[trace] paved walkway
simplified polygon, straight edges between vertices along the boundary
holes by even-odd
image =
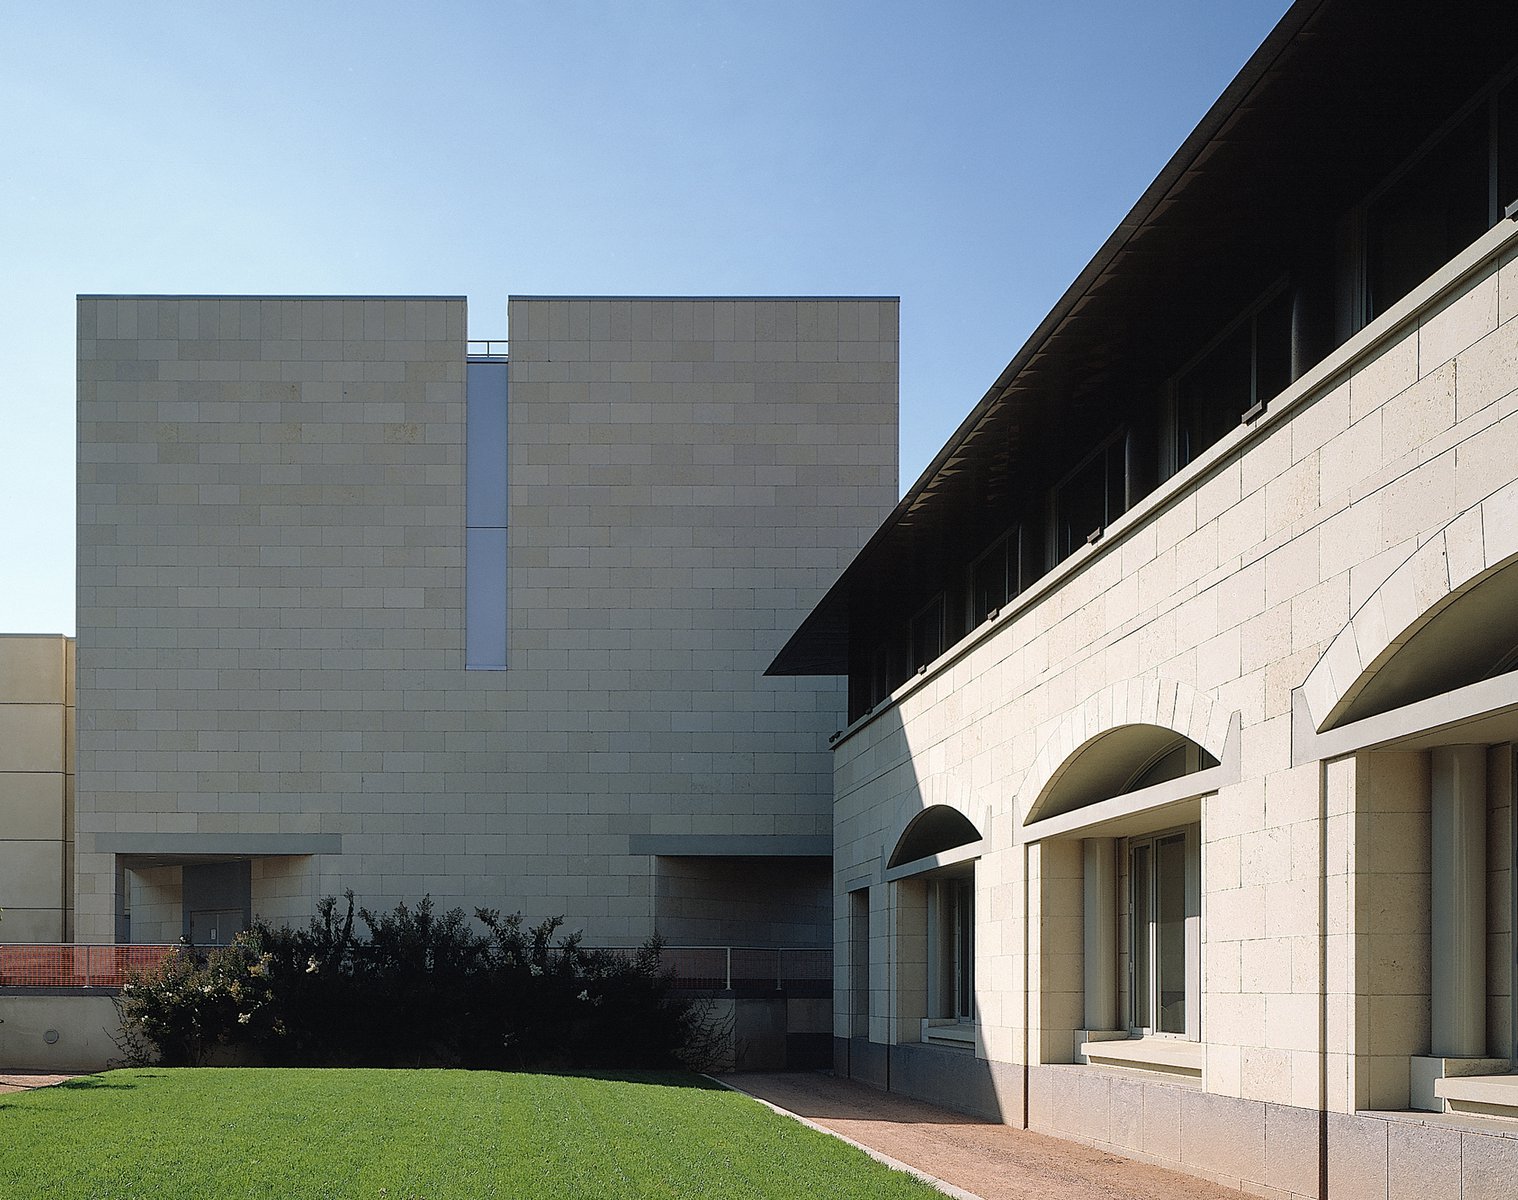
[[[76,1077],[70,1074],[0,1074],[0,1094],[29,1090],[39,1087],[52,1086]]]
[[[969,1117],[868,1087],[854,1081],[819,1073],[747,1073],[722,1076],[725,1083],[934,1177],[984,1200],[1237,1200],[1244,1194],[1181,1174],[1055,1138]]]

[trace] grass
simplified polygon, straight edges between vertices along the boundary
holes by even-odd
[[[694,1076],[662,1073],[603,1076],[444,1071],[209,1069],[111,1071],[56,1087],[0,1097],[0,1197],[136,1200],[248,1198],[402,1200],[478,1200],[482,1198],[769,1197],[823,1196],[831,1200],[926,1200],[941,1194],[841,1143]]]

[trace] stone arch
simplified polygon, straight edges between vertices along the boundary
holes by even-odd
[[[1107,687],[1061,717],[1043,743],[1019,790],[1023,825],[1048,815],[1049,801],[1063,777],[1084,750],[1103,737],[1128,728],[1146,727],[1181,737],[1199,746],[1219,762],[1223,759],[1233,714],[1187,683],[1146,676]]]
[[[989,839],[991,832],[991,811],[987,802],[973,798],[969,788],[955,773],[941,772],[925,777],[917,786],[898,800],[888,835],[882,850],[882,863],[890,861],[914,822],[931,808],[943,807],[954,811],[978,831],[981,839]]]
[[[1518,480],[1494,492],[1446,524],[1412,553],[1362,604],[1328,646],[1300,688],[1315,730],[1322,731],[1342,721],[1379,671],[1441,613],[1494,576],[1518,562]]]

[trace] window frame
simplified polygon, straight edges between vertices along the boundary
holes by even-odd
[[[1131,466],[1128,442],[1132,428],[1125,422],[1103,438],[1049,489],[1048,541],[1050,549],[1049,563],[1055,565],[1070,557],[1084,545],[1092,544],[1105,534],[1106,529],[1130,507],[1129,486]],[[1082,535],[1066,551],[1060,545],[1063,522],[1061,511],[1061,493],[1099,457],[1105,457],[1110,450],[1119,445],[1123,448],[1120,461],[1122,502],[1123,507],[1116,513],[1109,511],[1108,500],[1111,487],[1111,477],[1104,476],[1103,497],[1104,519],[1100,525]]]
[[[925,1002],[928,1020],[952,1022],[961,1025],[978,1025],[978,1013],[975,990],[976,912],[975,896],[976,882],[975,861],[971,860],[968,865],[934,873],[928,877],[926,898],[928,987]]]
[[[1124,891],[1126,942],[1123,967],[1126,984],[1126,1026],[1130,1037],[1200,1041],[1201,963],[1201,836],[1198,822],[1125,837],[1121,859],[1126,875]],[[1179,836],[1183,838],[1184,908],[1182,933],[1184,950],[1183,975],[1184,1031],[1160,1029],[1161,968],[1159,961],[1160,923],[1158,911],[1161,886],[1158,854],[1159,844]],[[1140,926],[1135,857],[1137,849],[1149,850],[1147,918]],[[1147,1015],[1139,1012],[1141,994],[1148,1007]],[[1143,950],[1144,978],[1140,979],[1140,946]]]
[[[1360,331],[1397,302],[1382,307],[1379,312],[1373,310],[1370,252],[1371,226],[1370,215],[1375,206],[1417,170],[1464,122],[1481,109],[1486,109],[1488,231],[1503,219],[1503,206],[1518,200],[1518,194],[1505,199],[1500,195],[1500,99],[1508,86],[1518,86],[1518,67],[1510,67],[1491,79],[1425,139],[1404,160],[1354,206],[1345,219],[1344,227],[1347,238],[1348,295],[1340,294],[1341,321],[1347,307],[1348,333]],[[1518,175],[1518,162],[1508,166]]]
[[[1258,318],[1271,305],[1289,294],[1292,284],[1291,273],[1283,273],[1263,289],[1247,306],[1169,377],[1164,386],[1165,400],[1165,433],[1163,449],[1166,477],[1172,476],[1203,455],[1209,447],[1203,447],[1184,457],[1181,392],[1183,381],[1248,323],[1250,329],[1250,363],[1249,402],[1240,413],[1240,422],[1263,401],[1267,402],[1275,397],[1259,395],[1259,339]]]
[[[947,618],[947,591],[941,589],[932,596],[913,614],[908,623],[907,638],[912,670],[919,673],[943,655],[949,648]],[[937,607],[937,650],[931,654],[922,654],[918,634],[919,622]]]
[[[991,618],[1020,594],[1026,586],[1024,579],[1024,525],[1019,521],[995,539],[969,563],[966,574],[966,630],[973,630]],[[977,583],[982,566],[999,552],[1003,555],[1005,593],[997,604],[984,606],[980,604]]]

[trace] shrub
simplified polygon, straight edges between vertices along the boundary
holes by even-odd
[[[453,1065],[504,1068],[544,1066],[628,1068],[672,1066],[699,1023],[697,1005],[671,996],[672,975],[662,968],[657,939],[631,952],[585,950],[578,933],[557,938],[560,917],[527,928],[521,915],[478,909],[479,933],[459,908],[436,914],[429,899],[382,914],[358,909],[366,934],[355,931],[354,896],[348,892],[344,910],[329,896],[304,928],[274,927],[260,921],[226,948],[204,953],[187,948],[128,980],[119,1000],[128,1059],[189,1066],[226,1052],[257,1061],[293,1065]]]

